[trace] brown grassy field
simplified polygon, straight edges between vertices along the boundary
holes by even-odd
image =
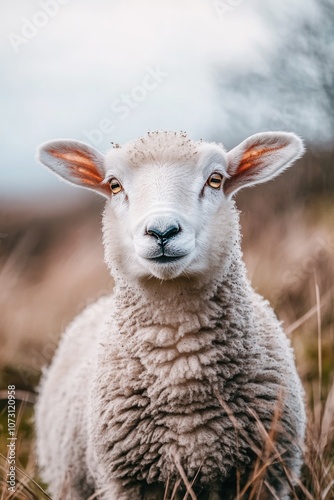
[[[295,349],[297,366],[305,388],[308,417],[308,431],[302,482],[292,492],[292,498],[303,499],[328,500],[334,498],[334,205],[334,184],[333,153],[313,151],[280,178],[271,183],[238,194],[237,204],[241,211],[244,256],[252,283],[259,292],[269,299],[283,323]],[[0,370],[1,389],[0,428],[2,499],[9,498],[6,486],[7,386],[14,383],[19,401],[17,409],[17,492],[13,498],[48,498],[39,481],[34,452],[33,409],[36,388],[42,368],[51,360],[61,332],[69,320],[88,303],[112,288],[112,281],[103,262],[100,228],[100,203],[93,202],[70,212],[44,216],[36,210],[14,210],[5,206],[1,211],[0,230],[0,335],[1,347]],[[193,494],[189,485],[189,498]]]

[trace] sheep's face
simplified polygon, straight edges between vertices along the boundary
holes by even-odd
[[[126,274],[138,278],[154,277],[163,280],[184,277],[195,277],[216,275],[218,270],[225,267],[233,256],[233,247],[238,241],[238,221],[232,198],[233,194],[243,187],[263,182],[274,177],[292,163],[303,151],[302,142],[295,135],[287,133],[263,133],[252,136],[228,153],[219,145],[191,141],[184,133],[152,133],[121,148],[116,146],[105,157],[92,147],[77,141],[53,141],[43,144],[39,151],[39,160],[70,182],[95,190],[108,198],[103,218],[104,239],[106,259],[113,274]]]
[[[232,221],[234,212],[232,208],[233,202],[228,200],[222,188],[223,181],[226,177],[226,154],[223,149],[213,145],[199,145],[196,149],[196,153],[180,160],[176,158],[156,160],[149,157],[145,162],[138,165],[128,161],[122,150],[113,150],[106,158],[107,180],[111,186],[112,193],[105,210],[103,220],[106,257],[112,268],[116,266],[138,277],[153,276],[160,279],[173,279],[181,275],[192,276],[207,273],[219,263],[223,265],[224,255],[228,254],[232,242],[231,229],[236,227]]]

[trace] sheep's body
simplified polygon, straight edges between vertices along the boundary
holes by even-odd
[[[200,498],[221,499],[236,498],[238,481],[241,489],[251,477],[258,455],[272,464],[267,467],[264,478],[273,492],[281,498],[289,493],[285,468],[293,481],[300,473],[305,422],[302,388],[296,370],[290,344],[269,305],[254,292],[247,278],[240,251],[238,216],[233,201],[227,200],[224,207],[225,218],[220,224],[224,229],[222,237],[217,238],[217,265],[212,265],[208,276],[185,277],[165,281],[138,279],[130,281],[125,271],[114,272],[115,286],[113,295],[103,298],[85,310],[70,326],[65,334],[52,364],[43,380],[36,414],[39,458],[44,478],[55,498],[85,499],[97,491],[100,498],[120,500],[163,499],[166,484],[171,491],[181,472],[191,481],[197,476],[194,488]],[[109,208],[104,213],[104,235],[107,259],[114,253],[108,242],[116,229],[108,224]],[[266,432],[272,433],[275,448],[266,448]],[[271,498],[269,491],[263,488],[263,498]]]

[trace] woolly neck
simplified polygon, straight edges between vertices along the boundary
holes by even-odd
[[[144,328],[153,326],[170,327],[174,330],[178,340],[188,333],[211,327],[213,323],[224,316],[233,321],[232,315],[243,317],[245,324],[252,322],[251,318],[252,312],[251,301],[250,284],[247,278],[245,266],[238,258],[229,265],[228,271],[221,276],[205,282],[199,280],[182,278],[168,282],[163,282],[155,279],[138,281],[134,284],[129,284],[124,277],[118,276],[115,282],[114,297],[116,310],[115,321],[121,334],[128,336],[134,335],[139,327]]]

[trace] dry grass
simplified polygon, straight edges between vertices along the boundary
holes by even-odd
[[[244,238],[243,245],[247,267],[254,286],[271,301],[291,338],[295,350],[297,366],[306,391],[308,418],[307,443],[302,481],[290,491],[293,499],[334,500],[334,236],[333,173],[329,174],[326,165],[331,166],[328,154],[309,156],[295,173],[288,173],[274,183],[240,194],[237,204],[241,207]],[[49,498],[38,478],[34,454],[32,409],[41,368],[51,359],[60,334],[67,322],[87,303],[113,286],[103,263],[98,208],[93,206],[86,211],[36,219],[26,214],[16,214],[0,222],[0,334],[1,348],[0,371],[1,388],[5,389],[8,384],[15,384],[21,401],[18,405],[17,477],[18,483],[15,499]],[[261,452],[249,484],[240,486],[237,498],[260,498],[259,491],[270,488],[263,479],[266,467],[273,460],[279,460],[274,440],[275,418],[272,431],[266,437],[267,448]],[[1,391],[0,425],[2,432],[0,436],[0,463],[2,491],[0,500],[9,498],[6,486],[7,463],[6,458],[6,428],[7,416],[6,391]],[[177,462],[181,480],[164,498],[176,498],[178,487],[188,489],[185,498],[194,498],[193,479],[184,475],[182,464]],[[320,163],[325,170],[325,179],[319,178]]]

